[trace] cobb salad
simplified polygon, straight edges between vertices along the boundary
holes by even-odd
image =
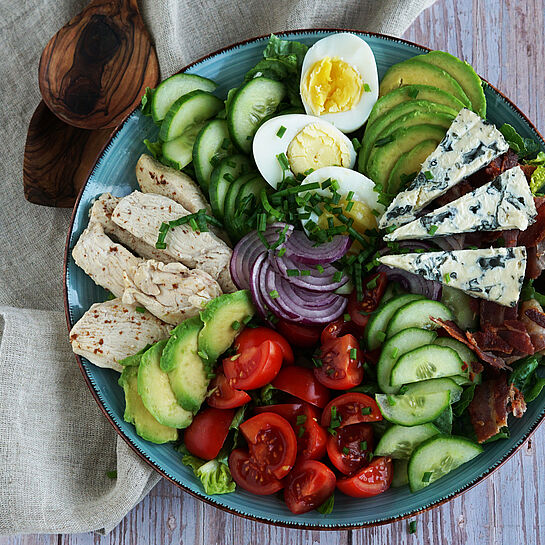
[[[142,97],[142,111],[158,125],[158,139],[144,141],[150,153],[141,155],[135,169],[139,190],[121,198],[105,192],[91,204],[89,224],[72,250],[73,261],[110,294],[106,301],[94,303],[69,333],[73,350],[96,365],[117,370],[126,401],[125,418],[142,438],[153,443],[174,443],[182,464],[190,466],[208,494],[231,493],[238,487],[260,495],[279,493],[291,511],[297,514],[316,509],[325,514],[333,511],[335,491],[360,499],[403,485],[417,492],[481,453],[485,443],[509,437],[508,414],[522,418],[527,404],[538,397],[545,382],[540,368],[545,344],[545,298],[533,285],[544,267],[545,229],[545,154],[536,142],[521,137],[509,124],[497,127],[487,121],[483,84],[470,65],[444,52],[433,51],[391,66],[380,82],[372,50],[361,37],[337,32],[310,46],[271,36],[262,59],[225,98],[214,94],[217,83],[194,74],[175,74]]]

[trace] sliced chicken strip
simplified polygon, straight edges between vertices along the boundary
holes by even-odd
[[[165,322],[176,325],[186,319],[197,315],[206,303],[222,294],[220,286],[209,274],[197,269],[189,269],[181,263],[172,263],[166,264],[152,260],[134,266],[125,276],[125,282],[126,288],[122,299],[125,304],[141,304],[156,316]]]
[[[236,290],[229,273],[229,264],[232,252],[225,242],[211,232],[196,232],[188,225],[179,225],[169,230],[166,236],[166,253],[190,268],[197,268],[210,274],[220,285],[224,292],[232,292]],[[183,206],[164,196],[153,194],[146,194],[136,191],[121,199],[112,215],[112,220],[118,225],[150,245],[155,245],[161,224],[188,215],[188,211]]]
[[[135,256],[121,244],[116,243],[105,234],[101,224],[91,222],[81,235],[72,251],[72,255],[77,265],[83,269],[93,280],[97,284],[108,290],[117,297],[122,297],[125,288],[124,272],[144,261]]]
[[[163,250],[156,249],[154,245],[149,245],[122,228],[112,221],[111,217],[114,210],[121,198],[113,196],[109,193],[104,193],[97,198],[94,203],[89,212],[90,222],[100,223],[106,234],[112,237],[118,242],[125,246],[141,257],[147,259],[153,259],[167,263],[177,261]]]
[[[125,305],[119,298],[101,303],[95,303],[90,308],[74,326],[70,333],[70,340],[74,353],[83,356],[99,367],[109,368],[120,371],[124,368],[117,362],[139,351],[147,345],[168,337],[171,327],[148,312],[138,312],[135,305]]]

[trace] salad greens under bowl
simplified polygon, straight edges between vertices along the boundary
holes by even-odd
[[[355,528],[386,523],[410,516],[446,501],[467,490],[489,474],[511,456],[538,426],[545,414],[545,391],[529,405],[524,418],[510,421],[510,438],[484,445],[485,453],[417,493],[411,493],[407,487],[391,488],[379,496],[357,500],[337,493],[333,512],[327,515],[314,511],[301,515],[294,515],[274,496],[256,496],[240,489],[230,494],[207,496],[192,469],[181,464],[181,454],[170,445],[154,445],[137,436],[133,426],[123,421],[124,395],[117,383],[117,373],[94,366],[84,358],[77,356],[78,362],[94,397],[113,426],[131,447],[158,472],[180,487],[203,500],[229,512],[264,522],[298,528],[333,529]],[[107,191],[123,197],[137,187],[133,166],[146,149],[142,140],[155,138],[157,129],[151,118],[143,116],[138,108],[120,126],[99,158],[76,203],[67,242],[65,262],[65,289],[67,318],[71,328],[93,302],[107,299],[105,291],[96,285],[73,261],[70,251],[88,222],[88,212],[92,199]],[[216,93],[222,97],[232,88],[237,86],[248,70],[259,61],[269,37],[261,37],[237,44],[210,55],[188,66],[184,71],[212,79],[220,83]],[[487,84],[485,91],[488,108],[487,118],[498,126],[508,123],[522,136],[536,140],[544,150],[545,142],[526,117],[507,98]],[[424,48],[403,40],[375,34],[354,32],[366,40],[375,55],[380,79],[391,65],[425,52]],[[333,32],[329,30],[289,31],[280,36],[310,45]]]

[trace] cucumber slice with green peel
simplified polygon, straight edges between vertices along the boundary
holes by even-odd
[[[446,377],[463,374],[463,362],[456,351],[450,348],[436,345],[426,345],[406,353],[399,358],[392,369],[391,378],[391,386],[398,386],[435,378]]]
[[[391,109],[403,102],[418,100],[424,100],[435,103],[445,105],[458,112],[466,106],[463,103],[451,94],[436,87],[426,85],[417,84],[401,87],[393,90],[381,97],[375,104],[367,121],[368,126],[374,125],[375,121]]]
[[[213,81],[207,78],[192,74],[176,74],[161,82],[153,92],[151,103],[151,112],[153,120],[157,123],[161,122],[164,118],[174,102],[187,93],[197,90],[201,90],[211,92],[217,88],[217,84]]]
[[[415,449],[409,461],[408,470],[409,483],[412,493],[420,490],[458,467],[474,458],[484,451],[483,447],[463,437],[439,435],[429,439]]]
[[[386,342],[383,347],[376,368],[378,387],[385,393],[398,393],[400,386],[391,386],[391,373],[392,369],[402,355],[424,345],[428,345],[434,341],[437,335],[434,331],[420,329],[418,328],[410,328],[400,332]]]
[[[457,352],[463,362],[467,367],[461,376],[467,380],[463,384],[480,383],[481,381],[481,373],[475,373],[471,372],[471,362],[478,362],[479,360],[475,353],[465,344],[455,339],[448,337],[442,337],[436,339],[433,343],[441,346],[445,346],[451,348]],[[459,384],[457,377],[451,377]]]
[[[394,459],[393,462],[393,476],[391,484],[392,488],[399,488],[408,484],[408,460]]]
[[[206,123],[196,137],[192,152],[193,165],[197,179],[203,190],[208,191],[211,175],[215,165],[223,158],[234,153],[234,148],[230,139],[226,120],[218,119],[214,119]]]
[[[196,139],[205,122],[193,125],[177,138],[168,142],[164,142],[162,145],[162,154],[164,162],[173,168],[180,170],[186,166],[192,161],[192,157],[194,145]]]
[[[482,381],[482,373],[472,375],[473,380],[465,376],[460,375],[448,377],[452,380],[461,386],[465,386],[473,384],[479,385]]]
[[[168,142],[177,138],[192,127],[199,126],[202,128],[203,122],[215,116],[224,106],[224,102],[207,91],[196,90],[186,94],[175,101],[165,116],[159,132],[159,138],[164,142]]]
[[[478,329],[478,314],[472,311],[471,297],[460,290],[449,286],[443,285],[442,290],[441,302],[451,309],[453,314],[455,323],[463,330],[474,329]]]
[[[452,404],[459,400],[463,390],[464,389],[449,377],[443,377],[441,378],[436,378],[408,384],[402,388],[402,393],[415,394],[441,391],[446,390],[450,390],[450,400]]]
[[[444,320],[453,320],[452,312],[446,306],[439,302],[430,300],[418,300],[409,303],[398,309],[391,318],[386,329],[386,338],[390,338],[401,330],[411,327],[416,327],[426,329],[437,329],[439,326],[430,319],[432,317]]]
[[[286,95],[286,87],[280,82],[263,77],[258,77],[248,81],[239,88],[229,104],[227,118],[231,139],[240,150],[246,153],[250,153],[254,134],[265,118],[275,112],[279,104]]]
[[[376,394],[375,399],[384,418],[389,421],[398,425],[411,427],[432,422],[450,405],[450,392],[446,390],[444,391],[431,393],[410,395],[406,394],[402,395]]]
[[[395,459],[402,459],[409,460],[412,453],[417,446],[426,440],[440,433],[439,429],[431,423],[410,427],[394,425],[386,431],[376,446],[374,456],[389,456]]]
[[[424,299],[424,296],[416,294],[404,294],[391,299],[379,307],[375,313],[371,317],[365,330],[365,341],[369,350],[373,350],[379,347],[384,340],[386,329],[391,318],[400,308],[409,303],[414,301]]]
[[[163,340],[152,346],[142,357],[138,372],[138,392],[144,405],[156,420],[165,426],[181,429],[187,427],[191,423],[193,415],[180,406],[171,387],[168,375],[160,368],[160,359],[167,340]]]

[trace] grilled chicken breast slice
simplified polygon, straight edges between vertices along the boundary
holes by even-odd
[[[124,275],[126,288],[122,297],[123,303],[142,305],[156,316],[165,322],[176,325],[186,319],[197,315],[206,303],[222,294],[219,284],[207,273],[197,269],[190,269],[181,263],[172,263],[166,264],[152,260],[148,260],[135,266]]]
[[[122,304],[121,299],[117,298],[106,302],[93,304],[90,308],[74,326],[70,333],[70,342],[75,353],[84,357],[99,367],[110,368],[119,371],[123,369],[119,361],[139,351],[147,345],[168,337],[171,327],[148,312],[138,312],[135,305]]]

